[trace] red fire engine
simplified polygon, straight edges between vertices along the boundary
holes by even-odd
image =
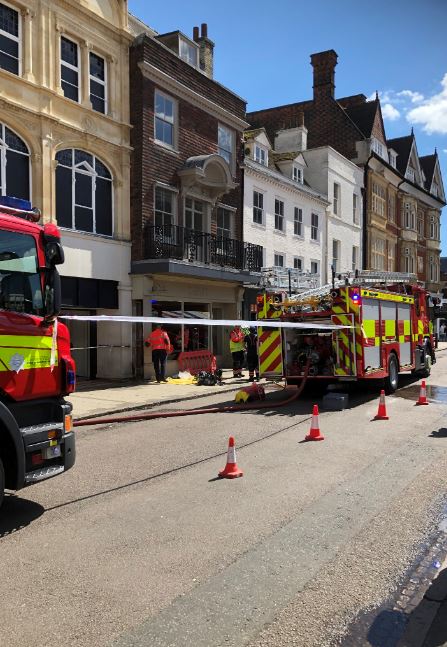
[[[15,490],[61,473],[72,467],[75,460],[75,446],[71,417],[71,405],[62,397],[75,389],[75,365],[71,356],[68,328],[56,320],[60,305],[60,280],[56,265],[65,261],[58,228],[54,224],[37,225],[41,213],[27,201],[14,198],[0,197],[0,505],[3,499],[5,488]]]
[[[309,323],[309,329],[260,329],[259,336],[260,373],[265,377],[283,377],[291,384],[301,381],[306,363],[310,360],[309,380],[344,381],[383,379],[387,393],[394,392],[398,386],[398,372],[413,372],[427,377],[435,360],[432,319],[433,305],[431,297],[414,275],[398,273],[361,271],[352,278],[341,279],[330,285],[289,296],[285,293],[264,294],[258,297],[258,320],[275,318],[284,321]],[[347,328],[324,331],[312,330],[312,323],[324,323]]]

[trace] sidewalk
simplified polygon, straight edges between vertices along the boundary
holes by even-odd
[[[249,386],[248,377],[248,370],[244,371],[245,378],[232,378],[232,369],[223,369],[223,385],[209,386],[185,385],[127,380],[122,382],[111,380],[101,380],[81,381],[77,386],[76,391],[66,398],[73,404],[73,417],[78,420],[106,414],[148,408],[163,404],[186,401],[219,393],[234,392],[245,386]]]

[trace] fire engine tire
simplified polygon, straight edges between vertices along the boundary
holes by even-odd
[[[3,465],[1,458],[0,459],[0,508],[2,504],[4,497],[5,481],[5,477]]]
[[[397,390],[398,386],[398,379],[399,371],[398,362],[396,357],[394,353],[391,353],[388,360],[388,374],[384,381],[384,387],[386,394],[392,394]]]
[[[425,344],[425,367],[419,373],[421,377],[425,378],[429,377],[431,373],[432,363],[431,350],[429,346]]]

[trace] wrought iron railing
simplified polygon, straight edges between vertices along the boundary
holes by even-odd
[[[147,226],[145,237],[145,257],[152,259],[158,258],[165,259],[174,259],[220,266],[256,272],[260,272],[262,265],[262,247],[257,245],[196,230],[174,225],[164,226]]]

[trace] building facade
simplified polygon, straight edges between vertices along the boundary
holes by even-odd
[[[251,280],[251,271],[259,271],[262,263],[262,251],[258,246],[243,242],[242,234],[241,141],[245,126],[245,101],[213,79],[213,42],[208,38],[207,27],[203,23],[200,34],[196,27],[192,39],[178,31],[154,36],[145,29],[135,40],[131,49],[131,110],[133,154],[131,180],[132,278],[134,314],[192,318],[192,324],[166,327],[175,351],[168,357],[168,371],[176,371],[179,352],[211,349],[221,363],[229,358],[228,331],[216,327],[194,326],[194,318],[232,318],[240,316],[245,283]],[[147,377],[153,373],[148,350],[136,373]],[[148,331],[137,326],[136,335],[142,350],[142,340]],[[137,342],[136,357],[140,356]]]
[[[0,54],[0,76],[2,91],[0,102],[0,193],[28,199],[42,210],[44,222],[53,221],[60,227],[66,260],[60,269],[62,277],[62,299],[65,312],[84,314],[127,314],[131,311],[129,191],[130,153],[130,135],[128,97],[128,49],[131,37],[127,27],[127,2],[123,0],[82,0],[76,3],[57,0],[10,0],[0,3],[0,19],[2,42]],[[73,352],[81,377],[124,377],[132,374],[131,331],[117,324],[93,324],[70,321]]]
[[[246,118],[254,128],[264,126],[270,138],[281,128],[297,126],[302,114],[309,131],[308,145],[310,149],[329,146],[360,167],[364,171],[363,222],[363,266],[368,269],[405,271],[410,266],[434,293],[439,289],[439,264],[440,242],[439,235],[440,213],[445,201],[439,166],[432,156],[418,157],[413,136],[405,151],[400,150],[398,140],[387,141],[378,95],[371,102],[362,94],[335,99],[335,69],[338,57],[334,50],[312,54],[313,78],[313,99],[249,113]],[[414,217],[411,221],[411,228],[401,225],[405,220],[405,209],[413,211]],[[439,238],[431,238],[426,235],[431,231]],[[417,167],[425,168],[418,176]],[[416,228],[420,221],[420,235]]]

